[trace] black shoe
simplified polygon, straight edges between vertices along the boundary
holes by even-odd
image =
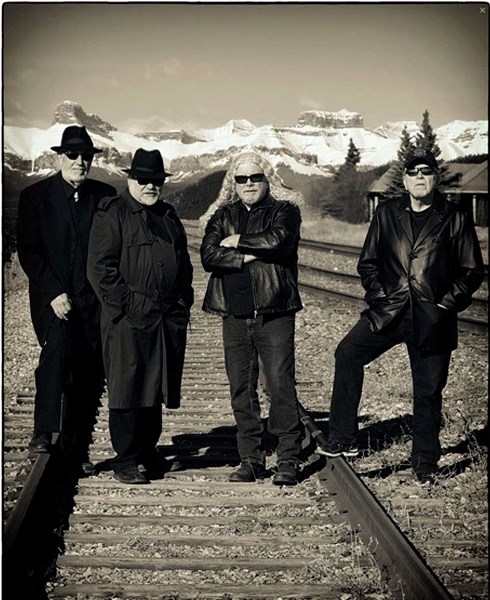
[[[34,431],[33,435],[29,443],[28,448],[30,454],[45,453],[50,453],[52,446],[52,433],[40,432]]]
[[[238,470],[232,473],[229,477],[229,482],[253,482],[258,479],[262,479],[266,476],[266,471],[265,467],[261,464],[256,462],[244,461],[241,465]]]
[[[81,470],[82,476],[90,476],[94,474],[96,470],[94,464],[88,460],[86,460],[82,462],[81,466]]]
[[[150,459],[144,460],[138,465],[138,469],[140,473],[144,473],[146,477],[151,479],[154,478],[163,477],[165,473],[171,471],[172,466],[172,462],[163,457],[158,456],[160,455],[154,455]]]
[[[280,486],[292,486],[298,484],[297,472],[297,468],[296,464],[292,463],[288,463],[278,463],[278,470],[275,474],[272,479],[272,484]]]
[[[136,465],[131,465],[114,471],[114,478],[123,483],[130,484],[146,484],[150,482],[145,475],[139,472],[139,471]]]
[[[332,458],[341,456],[348,457],[355,457],[359,455],[359,450],[357,446],[354,442],[344,443],[329,439],[326,444],[321,446],[319,445],[317,446],[316,453]]]

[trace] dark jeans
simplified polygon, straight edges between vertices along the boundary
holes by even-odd
[[[34,430],[42,432],[57,432],[61,430],[61,442],[64,449],[70,453],[75,446],[87,448],[90,442],[91,435],[104,385],[104,374],[101,351],[98,312],[98,304],[83,308],[74,306],[68,314],[68,321],[54,317],[40,355],[39,363],[35,373],[36,388],[34,418]],[[74,431],[78,431],[76,440]]]
[[[258,376],[258,357],[260,357],[264,370],[271,402],[268,423],[268,431],[278,437],[277,456],[279,462],[298,462],[302,435],[299,417],[295,381],[295,363],[294,348],[295,316],[290,314],[282,314],[277,316],[259,316],[255,318],[237,318],[230,316],[223,319],[223,334],[226,368],[230,384],[231,402],[234,415],[237,425],[237,440],[238,450],[242,460],[265,464],[265,452],[263,442],[263,426],[260,414],[260,406],[257,392]]]
[[[369,363],[397,344],[406,343],[409,355],[413,385],[413,425],[412,464],[414,469],[435,468],[441,454],[439,435],[441,420],[442,392],[447,381],[451,352],[427,356],[422,355],[413,343],[410,313],[406,312],[403,316],[380,332],[371,332],[368,321],[363,317],[338,345],[335,354],[335,373],[333,393],[330,412],[330,438],[339,442],[348,443],[355,440],[358,432],[357,415],[362,392],[365,365]]]
[[[109,426],[112,444],[117,456],[110,461],[112,468],[117,471],[128,466],[136,466],[153,457],[156,453],[156,447],[162,431],[162,408],[160,404],[151,407],[124,409],[109,409]]]

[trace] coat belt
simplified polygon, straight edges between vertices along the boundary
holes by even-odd
[[[166,296],[164,290],[140,288],[130,285],[127,287],[132,291],[146,296],[150,298],[155,302],[168,302],[177,301],[180,297],[177,295],[173,295],[167,294]]]

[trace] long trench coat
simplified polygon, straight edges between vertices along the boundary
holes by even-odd
[[[154,406],[162,402],[169,408],[178,408],[180,404],[180,392],[190,308],[194,300],[192,281],[193,270],[188,251],[185,231],[173,208],[165,202],[164,221],[167,235],[155,235],[148,225],[146,209],[131,196],[127,190],[122,195],[102,200],[94,218],[89,244],[88,277],[101,303],[101,330],[104,360],[109,396],[109,409],[122,409]]]

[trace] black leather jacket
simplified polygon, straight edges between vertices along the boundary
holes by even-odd
[[[244,263],[244,254],[255,254],[259,259],[249,263],[254,303],[256,314],[277,313],[300,310],[302,306],[298,289],[298,277],[297,256],[301,218],[299,208],[294,204],[268,196],[251,208],[246,233],[241,234],[238,249],[221,247],[219,242],[226,237],[237,233],[239,222],[239,201],[224,206],[217,210],[208,222],[201,247],[201,258],[204,269],[211,274],[203,304],[204,311],[224,317],[229,315],[229,311],[224,282],[226,274],[242,270]]]
[[[431,211],[416,241],[413,237],[408,195],[400,199],[385,202],[379,206],[370,225],[359,260],[358,269],[366,293],[364,298],[370,307],[364,312],[374,332],[386,327],[408,302],[411,310],[414,339],[420,350],[431,352],[451,350],[457,347],[457,313],[471,305],[471,296],[483,282],[483,261],[472,218],[456,204],[448,201],[440,194],[436,192]]]

